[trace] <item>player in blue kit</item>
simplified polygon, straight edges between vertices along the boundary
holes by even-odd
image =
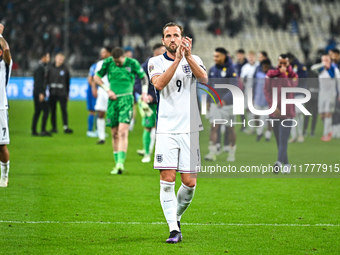
[[[97,63],[93,63],[90,68],[87,79],[88,80],[87,97],[86,102],[87,102],[88,118],[88,127],[86,135],[89,137],[96,137],[97,135],[95,131],[93,130],[95,117],[95,111],[94,107],[96,103],[96,99],[93,95],[92,90],[93,76],[94,76]]]

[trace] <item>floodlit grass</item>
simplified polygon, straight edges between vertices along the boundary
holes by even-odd
[[[140,119],[138,117],[135,129],[130,135],[125,174],[118,176],[109,175],[114,165],[110,138],[105,145],[96,145],[96,139],[86,137],[87,114],[85,102],[69,102],[69,114],[70,126],[75,132],[71,135],[62,134],[61,119],[58,115],[59,133],[51,137],[32,137],[30,129],[34,103],[23,101],[10,102],[10,139],[11,166],[9,187],[0,189],[0,254],[225,254],[339,254],[340,213],[340,178],[291,178],[296,177],[311,177],[315,175],[293,173],[287,178],[219,178],[215,177],[230,177],[226,173],[199,177],[196,193],[192,204],[182,218],[183,243],[175,245],[164,244],[169,232],[159,202],[159,176],[152,163],[142,164],[135,150],[142,147]],[[290,163],[298,165],[308,163],[339,164],[340,139],[325,143],[320,142],[321,128],[320,121],[315,139],[307,137],[305,143],[289,145]],[[235,166],[271,164],[276,160],[276,146],[274,140],[255,143],[255,136],[238,133],[237,150]],[[207,151],[208,129],[201,133],[201,148],[203,157]],[[227,165],[225,153],[218,157],[217,163]],[[177,188],[181,184],[178,177]],[[339,176],[334,174],[325,177]],[[266,173],[265,177],[273,176]]]

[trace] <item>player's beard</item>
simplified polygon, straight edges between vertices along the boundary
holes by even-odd
[[[178,47],[179,46],[174,43],[170,43],[169,46],[165,46],[167,51],[172,54],[175,54]],[[176,45],[176,48],[175,49],[171,48],[171,45]]]

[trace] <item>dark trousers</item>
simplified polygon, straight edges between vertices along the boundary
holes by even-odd
[[[52,127],[53,129],[57,129],[56,114],[56,110],[58,100],[59,102],[62,114],[63,124],[64,126],[68,126],[67,104],[67,96],[59,96],[51,95],[49,99],[50,106],[51,112],[51,121]]]
[[[48,102],[45,101],[41,102],[39,100],[39,96],[34,96],[34,112],[32,124],[32,133],[36,133],[37,131],[37,123],[39,119],[42,110],[43,113],[41,127],[41,132],[47,131],[46,130],[46,125],[48,117],[49,111],[49,107]]]
[[[291,129],[293,122],[292,120],[288,120],[284,121],[284,125],[280,124],[282,123],[282,119],[279,120],[281,121],[274,121],[273,128],[274,133],[278,150],[278,158],[277,160],[281,162],[283,164],[288,164],[288,157],[287,153],[288,145],[288,141]],[[289,127],[284,127],[287,126]]]
[[[224,146],[230,145],[229,144],[229,131],[227,127],[225,128],[224,139]],[[217,132],[217,143],[221,144],[221,135],[222,137],[221,130],[221,126],[223,125],[219,125]]]
[[[311,133],[314,134],[315,129],[318,117],[318,99],[312,99],[305,104],[307,110],[312,114],[312,118]],[[306,115],[305,114],[304,123],[304,133],[306,133],[308,128],[309,120],[310,116]]]

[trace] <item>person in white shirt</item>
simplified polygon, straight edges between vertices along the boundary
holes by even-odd
[[[108,95],[106,91],[100,86],[96,86],[98,85],[93,81],[91,85],[92,89],[92,92],[97,99],[94,108],[98,113],[97,121],[98,140],[97,144],[104,144],[106,135],[105,131],[106,125],[105,120],[105,116],[108,106]],[[105,59],[111,56],[112,47],[103,47],[100,52],[100,54],[101,60],[97,62],[96,66],[95,71],[94,73],[98,72],[102,67],[104,59]],[[105,84],[105,85],[109,87],[109,82],[106,74],[102,79],[102,80]]]
[[[248,98],[248,94],[249,90],[253,88],[254,76],[256,69],[256,68],[259,64],[259,63],[256,59],[256,52],[252,51],[249,51],[248,56],[248,63],[247,63],[242,67],[240,77],[244,87],[244,94],[245,98]],[[244,104],[245,110],[247,113],[247,120],[254,119],[254,115],[249,111],[247,100],[244,100]],[[249,126],[246,132],[248,133],[252,133],[254,132],[254,128]]]
[[[330,141],[332,137],[332,115],[335,109],[336,99],[335,96],[337,92],[337,90],[340,91],[340,71],[336,66],[331,63],[331,57],[327,54],[322,55],[322,62],[318,64],[314,64],[311,68],[311,70],[317,72],[319,76],[319,90],[318,107],[318,111],[321,117],[324,122],[324,128],[323,135],[321,139],[323,141]],[[340,96],[337,100],[340,100]]]
[[[203,129],[198,109],[196,89],[196,81],[207,83],[207,73],[202,61],[199,57],[191,54],[192,39],[183,36],[183,28],[176,23],[170,22],[163,27],[162,41],[168,51],[160,56],[154,57],[149,60],[148,69],[150,79],[155,88],[158,102],[156,140],[154,168],[160,170],[160,197],[162,208],[170,230],[170,235],[166,242],[169,243],[177,243],[181,241],[182,237],[180,226],[180,221],[181,217],[190,204],[195,191],[198,167],[200,166],[199,131]],[[181,175],[182,184],[177,193],[177,199],[174,190],[177,170]]]
[[[6,40],[2,36],[4,28],[3,24],[0,24],[0,128],[1,132],[0,147],[0,158],[1,170],[0,187],[8,187],[8,175],[10,164],[10,159],[9,152],[7,146],[10,141],[9,137],[8,120],[8,103],[6,89],[11,74],[12,64],[13,64],[12,60],[9,46]]]

